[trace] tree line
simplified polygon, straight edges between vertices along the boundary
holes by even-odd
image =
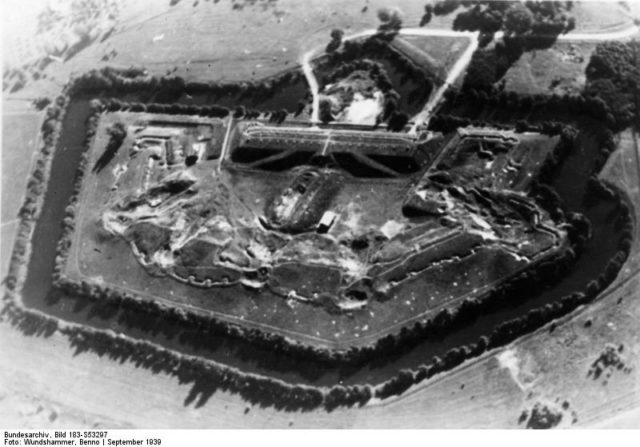
[[[504,42],[499,42],[491,49],[479,49],[473,54],[460,91],[449,93],[447,98],[459,104],[465,102],[478,108],[487,105],[534,111],[544,107],[555,112],[571,114],[585,114],[606,123],[611,129],[620,130],[632,125],[637,127],[640,120],[640,41],[620,42],[616,41],[599,43],[591,56],[586,72],[586,86],[580,94],[570,95],[525,95],[514,92],[505,92],[503,86],[496,87],[496,83],[501,79],[510,67],[528,47],[520,39],[505,37]]]
[[[208,317],[178,309],[165,307],[153,301],[139,300],[134,297],[101,287],[83,282],[77,284],[67,281],[63,278],[57,278],[57,285],[67,293],[91,297],[95,300],[107,300],[116,306],[122,306],[132,311],[165,316],[170,320],[176,320],[186,327],[192,327],[196,326],[213,329],[215,333],[225,336],[238,337],[259,345],[280,351],[295,358],[312,359],[335,364],[349,363],[360,364],[384,352],[388,353],[395,350],[409,338],[419,341],[433,329],[433,324],[440,324],[451,319],[448,311],[431,322],[418,324],[411,330],[404,330],[396,340],[394,336],[385,337],[373,346],[343,351],[332,351],[305,346],[288,342],[285,338],[274,334],[268,334],[255,330],[249,330]],[[542,126],[549,132],[562,132],[557,123],[547,123]],[[105,110],[111,110],[113,104],[122,104],[106,100]],[[70,223],[74,217],[71,207],[65,222]],[[64,262],[65,253],[61,253],[57,259],[60,263]],[[67,247],[64,243],[61,247]]]
[[[26,273],[26,265],[31,247],[31,242],[30,238],[37,219],[41,210],[42,202],[46,188],[53,154],[59,138],[62,124],[68,105],[65,86],[62,94],[48,107],[40,129],[42,140],[42,146],[39,151],[34,168],[29,177],[24,200],[18,212],[19,223],[9,264],[7,276],[3,279],[6,289],[5,301],[12,302],[20,298],[15,292],[20,288]]]
[[[320,69],[326,69],[330,67],[336,67],[343,63],[349,63],[358,59],[373,58],[385,58],[399,71],[405,74],[407,78],[412,80],[424,90],[424,96],[428,96],[432,91],[434,83],[433,75],[419,66],[412,60],[396,49],[392,46],[389,40],[379,35],[375,35],[368,38],[360,40],[350,40],[343,42],[341,50],[327,54],[321,59],[319,65]]]

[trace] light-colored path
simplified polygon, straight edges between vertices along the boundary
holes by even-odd
[[[319,122],[319,86],[316,78],[313,72],[310,61],[315,52],[309,51],[304,54],[301,60],[303,71],[312,94],[312,106],[311,121],[314,125]]]
[[[428,120],[440,103],[445,92],[461,75],[466,69],[478,45],[479,32],[458,31],[442,29],[416,28],[402,28],[398,34],[405,36],[430,36],[453,37],[467,37],[471,42],[450,70],[444,83],[432,95],[421,112],[413,118],[412,133],[421,125],[428,124]],[[640,31],[638,25],[632,25],[624,29],[612,32],[600,33],[575,33],[561,34],[556,38],[560,41],[600,41],[624,39],[637,35]],[[318,97],[319,86],[311,65],[311,60],[322,52],[323,48],[316,48],[305,52],[301,60],[302,68],[313,95],[312,116],[311,121],[315,123],[319,122],[318,117],[319,102]],[[369,29],[343,37],[343,41],[376,35],[377,29]],[[503,33],[498,31],[493,38],[498,39],[502,37]]]
[[[221,172],[222,166],[226,158],[229,149],[230,141],[230,136],[232,131],[233,125],[233,112],[230,112],[228,119],[226,133],[222,145],[221,152],[217,167],[217,171],[218,175]]]

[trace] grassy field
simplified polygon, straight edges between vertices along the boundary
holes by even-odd
[[[623,28],[633,23],[633,6],[638,3],[634,1],[620,2],[610,2],[587,1],[583,2],[574,2],[571,13],[576,19],[576,32],[605,32]]]
[[[203,0],[196,2],[183,1],[172,7],[169,1],[141,0],[130,2],[118,1],[119,13],[114,31],[106,39],[92,43],[67,61],[57,60],[50,61],[39,80],[29,82],[11,97],[32,99],[41,96],[55,96],[72,75],[104,66],[127,67],[131,65],[144,66],[152,74],[161,76],[170,71],[187,79],[210,80],[243,80],[260,79],[297,66],[304,51],[314,48],[324,48],[329,41],[331,29],[340,28],[347,34],[378,27],[377,10],[390,5],[382,0],[358,0],[345,3],[339,0],[304,2],[292,0],[249,2],[219,2],[212,0]],[[424,9],[424,3],[407,0],[402,0],[392,5],[401,9],[405,26],[417,27]],[[450,30],[454,15],[435,17],[427,27]]]
[[[169,71],[189,79],[240,80],[259,79],[296,66],[303,52],[312,48],[323,47],[329,42],[332,28],[342,28],[347,34],[365,29],[374,28],[378,26],[377,9],[390,6],[382,0],[344,2],[337,0],[318,2],[300,2],[292,0],[273,2],[217,2],[202,0],[194,7],[193,2],[183,1],[172,7],[154,7],[117,27],[107,40],[90,46],[64,64],[55,62],[47,68],[47,74],[63,81],[71,72],[81,72],[102,64],[120,66],[143,65],[152,73],[161,75]],[[406,26],[417,26],[423,11],[424,3],[402,0],[396,4],[404,13]],[[114,50],[118,54],[102,62],[103,56]]]
[[[551,48],[542,50],[535,50],[524,53],[510,68],[498,83],[505,82],[505,89],[523,94],[577,94],[581,92],[586,82],[585,70],[596,44],[591,42],[557,42]]]
[[[347,34],[378,27],[377,10],[390,5],[382,0],[360,0],[345,2],[339,0],[304,2],[291,0],[248,2],[183,1],[172,7],[168,1],[139,0],[134,2],[118,2],[119,11],[114,31],[104,40],[95,42],[67,61],[52,61],[44,71],[44,80],[28,83],[26,88],[17,92],[15,97],[37,97],[43,94],[55,95],[71,74],[106,65],[120,66],[143,65],[153,74],[162,75],[170,71],[189,79],[220,80],[240,80],[259,79],[291,68],[297,64],[303,52],[312,48],[322,48],[328,43],[330,30],[341,27]],[[573,14],[578,18],[576,31],[594,32],[620,28],[632,23],[631,14],[637,14],[634,2],[629,8],[619,5],[588,2],[574,5]],[[402,0],[392,4],[402,11],[404,27],[417,27],[423,14],[425,2]],[[456,13],[443,16],[434,16],[426,28],[450,29]]]
[[[40,113],[15,107],[15,111],[7,111],[3,106],[2,127],[2,172],[1,213],[0,222],[2,234],[0,241],[0,276],[4,276],[7,270],[14,238],[17,227],[18,211],[22,203],[27,182],[38,147],[39,141],[39,130],[42,117]]]
[[[429,62],[436,61],[438,70],[437,74],[443,79],[458,59],[460,55],[468,45],[469,39],[465,37],[420,36],[403,36],[397,38],[393,41],[401,43],[395,47],[404,52],[409,57],[413,59],[418,63],[422,63],[420,52],[426,53]]]
[[[17,213],[20,207],[28,176],[30,172],[33,157],[38,147],[40,126],[42,117],[40,113],[33,111],[26,111],[22,113],[3,114],[2,121],[2,165],[3,173],[2,177],[1,214],[1,219],[3,223],[17,218]]]

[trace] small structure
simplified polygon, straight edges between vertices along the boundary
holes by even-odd
[[[336,213],[330,211],[326,211],[323,215],[318,224],[316,231],[319,233],[327,233],[328,231],[335,221],[337,217]]]
[[[177,163],[178,161],[178,156],[176,148],[174,146],[174,142],[170,139],[168,139],[165,143],[165,152],[166,160],[168,165],[173,165]]]
[[[185,162],[187,166],[194,165],[197,161],[201,159],[206,150],[207,142],[197,142],[189,141],[186,146]]]

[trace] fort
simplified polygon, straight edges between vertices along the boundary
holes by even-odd
[[[101,287],[138,292],[143,300],[146,280],[139,269],[151,274],[159,286],[153,297],[195,307],[202,312],[243,312],[243,320],[274,326],[272,317],[260,310],[279,301],[278,321],[297,321],[301,332],[311,328],[329,341],[347,337],[353,326],[349,321],[357,314],[362,326],[384,334],[383,328],[399,320],[418,321],[445,307],[456,307],[464,298],[485,296],[489,289],[540,262],[561,255],[569,246],[563,220],[554,219],[531,195],[531,184],[546,159],[552,156],[559,138],[537,134],[469,127],[447,135],[435,132],[411,134],[287,125],[273,126],[257,119],[213,119],[126,112],[102,114],[96,139],[88,155],[89,163],[100,154],[105,131],[116,122],[125,124],[128,137],[111,162],[114,168],[85,178],[80,193],[80,225],[75,236],[92,244],[71,243],[71,258],[78,261],[62,269],[66,279],[89,282],[99,273]],[[110,275],[112,261],[129,265],[129,271]],[[210,288],[229,298],[203,298]],[[248,302],[256,309],[245,315]],[[127,260],[133,254],[137,267]],[[394,307],[393,314],[379,311]],[[120,240],[130,248],[122,250]]]
[[[72,51],[5,71],[7,147],[12,173],[3,188],[3,235],[14,237],[1,315],[10,361],[3,367],[9,407],[21,407],[14,391],[56,404],[56,424],[78,408],[79,395],[109,387],[117,404],[126,395],[132,425],[161,424],[162,408],[172,424],[378,425],[382,421],[403,425],[444,425],[482,424],[495,417],[505,426],[535,426],[546,408],[580,421],[627,406],[634,362],[637,268],[638,166],[633,74],[637,72],[637,24],[630,22],[631,8],[617,4],[607,26],[600,27],[588,16],[600,8],[565,2],[403,4],[404,10],[329,0],[315,4],[283,0],[276,2],[176,2],[139,11]],[[595,360],[612,345],[625,365],[591,375]],[[108,407],[108,399],[97,399],[94,409],[128,423],[121,408]],[[15,207],[5,212],[5,195],[12,193]]]

